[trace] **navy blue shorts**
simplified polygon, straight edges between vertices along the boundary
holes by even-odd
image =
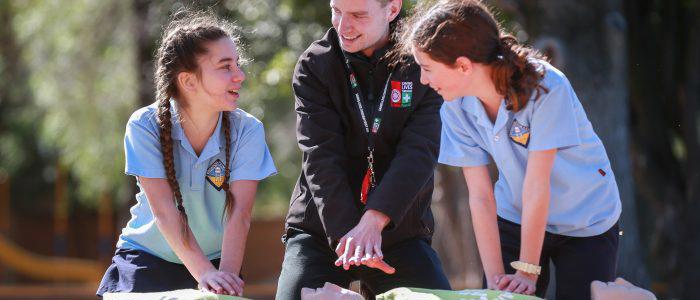
[[[614,281],[616,274],[616,268],[619,233],[619,227],[617,223],[607,231],[599,235],[587,237],[572,237],[545,232],[540,262],[542,271],[536,284],[536,293],[538,297],[544,298],[550,280],[549,263],[551,260],[555,267],[556,299],[591,299],[590,290],[590,285],[593,280],[597,280],[605,282]],[[501,245],[502,257],[506,274],[512,274],[516,271],[510,266],[510,262],[519,260],[521,229],[520,225],[498,217],[498,223]]]
[[[158,292],[181,289],[197,289],[197,282],[183,264],[173,263],[143,251],[130,249],[117,249],[115,255],[112,259],[112,264],[108,267],[96,293],[99,297],[108,292]],[[219,258],[211,261],[217,269],[219,262]]]

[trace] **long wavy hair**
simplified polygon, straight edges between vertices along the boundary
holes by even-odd
[[[545,72],[537,67],[536,59],[547,59],[539,52],[518,42],[512,35],[508,34],[496,20],[491,10],[479,0],[444,0],[433,4],[419,5],[412,16],[403,23],[398,33],[402,44],[400,48],[403,53],[411,53],[413,49],[426,53],[434,60],[453,67],[458,57],[466,57],[474,62],[492,66],[491,78],[498,93],[505,96],[507,109],[517,112],[525,106],[535,92],[538,99],[541,93],[549,92],[540,84]]]

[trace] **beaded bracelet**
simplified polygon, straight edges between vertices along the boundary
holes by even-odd
[[[514,261],[509,264],[515,269],[530,274],[540,275],[541,271],[541,266],[531,264],[520,261]]]

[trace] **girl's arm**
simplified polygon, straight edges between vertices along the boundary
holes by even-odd
[[[541,151],[530,151],[523,185],[522,198],[523,203],[522,216],[520,261],[535,265],[539,265],[541,253],[547,221],[550,198],[550,177],[553,164],[556,154],[556,149]],[[532,279],[536,279],[536,276],[518,271],[522,275],[526,275]]]
[[[234,204],[230,215],[226,220],[222,245],[222,251],[219,269],[222,271],[230,272],[240,277],[240,272],[251,221],[252,210],[257,189],[258,181],[254,180],[238,180],[232,182],[230,191],[234,198]]]
[[[529,151],[526,172],[523,185],[522,197],[521,244],[519,261],[535,265],[539,265],[547,221],[548,211],[550,200],[550,178],[551,172],[557,149],[552,149],[541,151]],[[530,294],[535,292],[538,275],[523,272],[519,270],[514,275],[506,275],[498,279],[498,289],[512,292]]]
[[[182,233],[183,222],[177,209],[174,203],[173,194],[167,180],[158,178],[153,178],[137,177],[147,197],[157,226],[172,249],[199,284],[200,288],[211,290],[219,294],[242,294],[242,289],[233,276],[217,270],[204,254],[191,231],[187,228],[190,233],[186,236],[187,244]]]
[[[497,221],[496,204],[491,179],[489,175],[488,169],[486,165],[474,167],[463,167],[463,171],[469,192],[469,205],[477,242],[478,249],[483,266],[487,281],[487,287],[490,289],[496,289],[496,276],[504,274],[504,269],[501,252],[501,248]]]
[[[175,205],[172,191],[166,179],[137,177],[146,194],[157,226],[170,246],[196,280],[200,282],[205,273],[216,269],[204,254],[190,230],[187,236],[187,246],[186,246],[182,230],[183,223],[181,219],[180,214]]]

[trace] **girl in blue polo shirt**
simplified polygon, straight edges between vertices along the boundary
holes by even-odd
[[[447,100],[441,110],[443,124],[439,162],[462,167],[470,194],[470,206],[476,237],[488,288],[544,296],[549,278],[548,268],[550,259],[556,267],[556,299],[590,299],[590,285],[593,280],[614,281],[618,243],[617,222],[621,212],[619,193],[604,146],[596,134],[567,78],[535,52],[504,33],[490,11],[480,1],[443,1],[431,8],[419,11],[404,29],[405,50],[412,52],[421,67],[421,83],[430,85]],[[487,167],[492,158],[500,175],[494,189]]]
[[[221,294],[242,295],[244,283],[239,277],[258,181],[277,172],[267,147],[262,123],[237,107],[238,94],[245,76],[239,65],[238,43],[230,25],[206,14],[186,14],[170,22],[164,33],[156,56],[155,71],[157,102],[138,110],[128,120],[125,137],[126,173],[136,177],[140,191],[136,196],[137,203],[130,210],[132,216],[119,237],[116,253],[97,291],[98,297],[107,292],[150,292],[194,288],[206,289]]]

